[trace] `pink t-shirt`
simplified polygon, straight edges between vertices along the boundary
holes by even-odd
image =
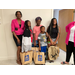
[[[34,26],[33,31],[34,34],[35,32],[35,40],[39,39],[38,38],[38,36],[40,32],[40,28],[42,25],[38,26]]]

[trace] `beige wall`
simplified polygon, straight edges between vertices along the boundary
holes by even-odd
[[[15,12],[20,9],[18,9],[0,9],[0,60],[12,59],[16,59],[16,55],[17,49],[15,43],[14,43],[11,31],[11,20],[14,19],[15,19],[15,14],[14,16]],[[48,24],[49,26],[50,21],[53,16],[53,10],[51,9],[21,9],[20,10],[21,11],[23,15],[22,19],[25,21],[27,19],[31,21],[31,23],[32,29],[34,25],[35,27],[35,19],[37,16],[41,16],[42,18],[42,23],[41,24],[45,26],[47,29]]]

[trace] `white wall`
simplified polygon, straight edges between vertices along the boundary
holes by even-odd
[[[57,23],[59,19],[59,11],[63,9],[54,9],[54,12],[53,17],[57,19]]]
[[[11,31],[11,20],[14,19],[15,19],[15,15],[14,15],[17,10],[18,9],[0,9],[0,23],[1,21],[0,26],[0,60],[12,59],[16,59],[16,56],[17,48],[14,42]],[[22,19],[25,21],[27,19],[31,21],[31,22],[32,29],[34,25],[35,27],[35,18],[38,16],[42,17],[42,23],[41,24],[45,26],[47,28],[50,22],[51,18],[53,18],[53,10],[51,9],[20,9],[20,11],[21,11],[23,15]]]

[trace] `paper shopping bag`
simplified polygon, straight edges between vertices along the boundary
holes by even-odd
[[[34,52],[38,52],[39,50],[39,48],[37,47],[33,47],[31,48],[32,52],[32,58],[34,58]]]
[[[22,65],[31,63],[32,61],[32,51],[30,51],[26,53],[24,52],[23,54],[21,51],[20,56],[21,59]]]
[[[34,52],[34,63],[37,64],[45,64],[45,57],[44,52]]]

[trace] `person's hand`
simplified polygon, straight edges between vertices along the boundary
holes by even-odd
[[[51,41],[51,45],[53,45],[53,41]]]
[[[41,48],[39,46],[39,51],[41,51]]]
[[[56,42],[53,42],[53,45],[56,45]]]
[[[50,45],[52,44],[48,44],[48,47],[52,46]]]
[[[20,40],[18,39],[17,40],[17,41],[20,45]]]
[[[34,42],[34,46],[36,46],[36,42]]]

